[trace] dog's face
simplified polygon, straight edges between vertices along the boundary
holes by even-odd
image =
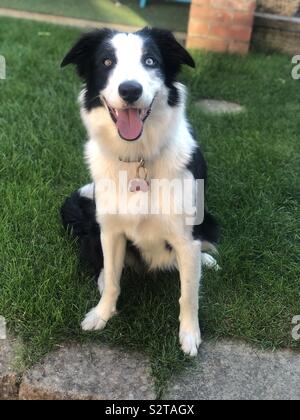
[[[194,68],[195,64],[190,55],[176,40],[170,31],[145,28],[133,34],[121,33],[105,29],[97,30],[83,35],[63,60],[62,65],[75,64],[79,75],[86,83],[85,108],[89,111],[96,107],[105,106],[122,139],[128,141],[135,141],[141,137],[146,120],[151,117],[151,110],[164,87],[168,90],[168,97],[167,101],[169,106],[176,106],[178,102],[178,92],[174,83],[183,63]]]

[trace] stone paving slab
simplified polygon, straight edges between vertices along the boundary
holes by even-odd
[[[95,345],[75,345],[64,347],[57,351],[50,354],[40,363],[27,372],[24,376],[20,389],[20,400],[101,400],[105,399],[114,400],[142,400],[155,399],[154,383],[151,375],[149,362],[141,355],[136,353],[128,353],[105,346]]]
[[[254,349],[247,345],[233,342],[226,341],[217,343],[211,342],[204,343],[200,351],[195,368],[189,368],[184,375],[174,378],[165,397],[166,399],[179,400],[187,399],[196,400],[300,400],[300,355],[288,351],[270,352]]]
[[[0,340],[0,400],[13,399],[17,399],[18,397],[20,376],[21,374],[21,368],[19,362],[19,358],[21,351],[22,346],[19,341],[9,338],[11,339]]]

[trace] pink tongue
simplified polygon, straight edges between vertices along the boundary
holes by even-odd
[[[131,140],[129,141],[135,140],[141,135],[143,128],[143,123],[140,117],[139,112],[137,109],[130,108],[125,110],[118,110],[117,125],[120,136],[126,140]]]

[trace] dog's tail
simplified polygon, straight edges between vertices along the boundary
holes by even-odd
[[[64,228],[71,233],[73,237],[77,239],[80,249],[80,256],[82,261],[88,264],[89,268],[98,276],[103,266],[103,256],[100,238],[100,229],[96,219],[96,211],[93,190],[94,192],[94,184],[89,184],[77,191],[67,198],[61,208],[61,217]]]

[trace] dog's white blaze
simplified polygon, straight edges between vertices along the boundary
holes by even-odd
[[[142,62],[143,54],[143,41],[140,36],[133,34],[123,34],[122,33],[114,36],[111,43],[114,48],[117,61],[117,63],[110,76],[106,88],[102,91],[102,95],[106,98],[110,105],[115,108],[122,108],[124,103],[119,95],[118,89],[121,83],[134,80],[141,84],[143,87],[143,93],[141,97],[135,105],[139,108],[146,108],[150,106],[154,96],[162,86],[163,82],[159,77],[157,77],[154,70],[150,70],[145,68]]]

